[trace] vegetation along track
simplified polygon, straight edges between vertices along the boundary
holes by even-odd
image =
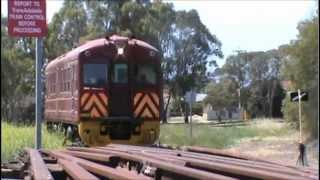
[[[112,144],[104,147],[69,147],[65,149],[55,150],[40,150],[28,149],[19,157],[17,162],[3,165],[1,169],[1,178],[30,179],[40,180],[45,179],[81,179],[85,180],[92,179],[194,179],[292,179],[290,180],[299,179],[317,179],[318,175],[315,170],[308,168],[302,168],[287,166],[250,157],[237,154],[232,154],[219,150],[197,147],[186,147],[178,149],[174,149],[166,147],[148,147],[124,145],[116,145]]]

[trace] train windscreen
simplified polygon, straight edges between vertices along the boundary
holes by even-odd
[[[106,64],[84,64],[83,67],[83,82],[84,86],[95,87],[105,87],[107,84],[107,79],[108,69]]]
[[[146,84],[155,85],[156,83],[157,76],[156,75],[156,69],[154,65],[137,65],[135,71],[135,78],[137,83],[140,84]]]
[[[128,68],[127,64],[115,64],[114,67],[114,71],[113,82],[115,83],[122,84],[126,84],[128,81]]]

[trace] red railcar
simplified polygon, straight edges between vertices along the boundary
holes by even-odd
[[[162,94],[162,77],[159,52],[156,48],[142,41],[136,39],[113,35],[113,36],[90,41],[51,61],[47,66],[45,71],[46,79],[45,110],[45,118],[47,123],[61,123],[66,126],[77,127],[81,139],[88,145],[104,145],[111,142],[115,143],[138,144],[152,144],[159,136],[160,117],[163,103]]]

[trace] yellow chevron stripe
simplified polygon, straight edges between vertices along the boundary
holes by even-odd
[[[89,95],[89,93],[84,93],[81,98],[81,105],[82,107],[85,101]]]
[[[92,104],[97,104],[98,106],[99,101],[96,96],[96,95],[93,94],[87,103],[84,108],[84,110],[88,110],[94,105]]]
[[[83,109],[84,110],[88,110],[95,104],[100,111],[101,111],[103,115],[107,115],[108,113],[106,109],[101,103],[100,101],[95,94],[93,94]],[[92,113],[94,114],[90,116],[97,116],[95,115],[97,112],[99,117],[99,114],[97,110],[98,109],[93,108],[91,112]],[[107,102],[107,97],[105,96],[106,101],[104,102]]]
[[[95,102],[98,107],[98,108],[100,111],[100,113],[101,111],[103,115],[106,115],[107,112],[106,109],[99,99],[95,96]]]
[[[134,105],[136,105],[138,101],[143,94],[141,93],[137,93],[134,98]]]
[[[154,111],[154,113],[157,117],[158,112],[157,114],[158,110],[157,108],[152,101],[148,95],[148,99],[147,104],[151,109],[153,113]]]
[[[92,118],[100,117],[100,115],[98,111],[97,111],[95,107],[91,110],[90,114]]]
[[[89,110],[92,105],[93,105],[95,101],[94,101],[96,98],[94,94],[92,94],[92,95],[89,100],[89,102],[88,100],[86,105],[85,103],[84,110]]]
[[[159,106],[159,98],[157,94],[153,93],[151,93],[151,95],[155,101],[158,106]]]
[[[103,93],[99,93],[99,97],[102,99],[106,106],[107,105],[108,107],[108,100],[107,96]]]
[[[142,109],[145,105],[146,103],[148,107],[151,108],[152,112],[154,113],[156,117],[159,117],[159,112],[157,108],[154,104],[152,100],[150,99],[149,95],[146,94],[143,98],[142,100],[136,109],[135,108],[134,114],[135,116],[139,116],[138,115],[141,111]],[[144,111],[143,114],[145,113]]]
[[[141,117],[148,117],[152,118],[152,115],[148,108],[145,108],[145,109],[142,114]]]
[[[144,105],[145,104],[146,104],[148,96],[144,96],[142,100],[138,106],[135,110],[135,115],[138,115],[141,111]]]

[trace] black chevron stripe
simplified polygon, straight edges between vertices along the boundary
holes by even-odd
[[[93,105],[89,108],[89,112],[91,112],[93,110],[94,106],[95,108],[98,112],[100,115],[101,116],[103,116],[103,114],[96,104],[94,102]]]
[[[93,94],[88,93],[89,95],[88,96],[84,101],[83,106],[82,104],[81,109],[83,109],[86,104],[87,104],[90,99],[92,95]],[[80,102],[81,104],[81,100],[80,98]],[[82,97],[81,96],[81,98],[82,98]]]
[[[134,109],[135,111],[145,96],[145,93],[140,93],[142,94],[140,98],[134,106]]]
[[[106,109],[107,105],[106,102],[103,101],[99,94],[95,94],[97,98],[102,104]]]
[[[150,111],[154,119],[156,116],[155,114],[147,104],[147,103],[143,106],[142,110],[138,113],[138,117],[142,117],[141,116],[146,108],[147,109],[149,110],[149,113]]]
[[[159,105],[157,105],[156,100],[154,100],[152,95],[150,94],[148,94],[148,95],[153,103],[157,109],[159,109]]]

